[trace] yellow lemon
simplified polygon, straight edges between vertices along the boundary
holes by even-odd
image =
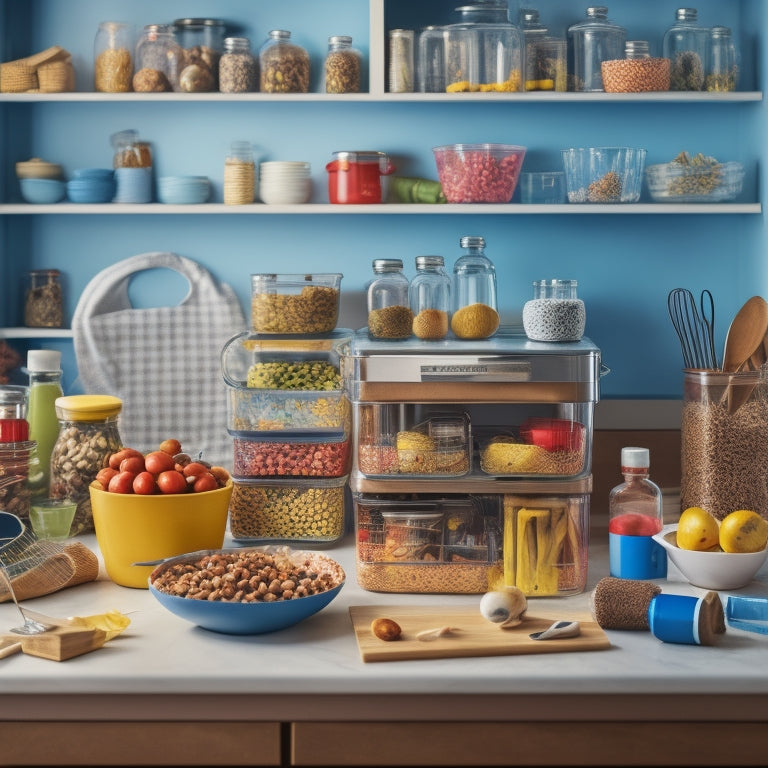
[[[720,540],[720,531],[717,519],[707,511],[699,507],[690,507],[682,512],[678,524],[676,539],[679,548],[689,550],[706,551],[717,547]]]
[[[750,510],[736,510],[725,517],[720,523],[719,542],[720,546],[725,552],[738,553],[744,553],[755,552],[763,550],[768,542],[768,521],[764,520],[758,513]]]

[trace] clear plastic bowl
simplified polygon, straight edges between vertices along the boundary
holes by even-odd
[[[605,204],[638,202],[641,196],[646,154],[646,149],[623,147],[594,147],[590,148],[570,148],[561,151],[565,174],[568,203],[588,203]]]
[[[668,163],[648,166],[645,172],[649,193],[652,199],[657,202],[677,203],[696,202],[714,202],[734,200],[742,191],[744,172],[743,165],[735,161],[695,167],[673,161]]]

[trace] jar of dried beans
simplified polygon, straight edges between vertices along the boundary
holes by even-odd
[[[352,47],[352,38],[348,36],[330,36],[328,43],[328,51],[324,62],[325,76],[325,89],[327,93],[356,93],[360,92],[361,72],[361,52]]]
[[[63,294],[59,269],[43,269],[28,272],[26,277],[27,283],[25,294],[24,325],[28,327],[38,327],[59,328],[63,327]]]
[[[229,37],[224,40],[224,51],[219,64],[219,91],[223,93],[246,93],[258,90],[258,64],[251,51],[249,38],[240,37]]]
[[[368,328],[370,337],[378,339],[405,339],[410,337],[412,333],[413,314],[409,302],[409,279],[404,275],[402,259],[375,259],[372,264],[374,277],[367,286]]]
[[[132,88],[133,69],[133,29],[128,23],[110,21],[106,21],[99,24],[94,43],[94,87],[97,92],[117,93],[130,92]]]
[[[260,88],[262,92],[271,93],[309,93],[310,73],[310,60],[308,52],[302,47],[290,41],[291,32],[287,30],[271,30],[267,40],[260,49],[259,56],[260,78]]]

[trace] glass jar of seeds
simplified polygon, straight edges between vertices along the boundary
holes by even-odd
[[[24,323],[26,327],[36,327],[59,328],[63,327],[63,293],[60,279],[61,275],[59,269],[42,269],[29,271],[26,276],[27,284],[25,294]]]
[[[670,60],[670,91],[700,91],[704,89],[709,33],[709,29],[699,26],[697,8],[679,8],[676,12],[675,23],[666,30],[663,39],[663,57]]]
[[[451,279],[444,267],[444,257],[437,255],[424,255],[415,257],[416,274],[410,284],[409,293],[411,308],[414,316],[412,328],[414,335],[423,340],[440,340],[448,335],[451,304]]]
[[[184,53],[174,36],[172,26],[163,24],[145,25],[136,47],[135,66],[136,72],[133,79],[134,92],[162,92],[179,90],[179,73],[183,66]]]
[[[219,78],[219,64],[226,32],[226,25],[222,20],[203,18],[183,18],[173,21],[174,35],[184,51],[183,67],[179,75],[179,83],[181,92],[209,92],[218,90]]]
[[[409,302],[409,281],[403,271],[403,263],[401,259],[375,259],[372,264],[374,277],[367,285],[368,328],[369,336],[375,339],[408,339],[412,334],[413,315]]]
[[[308,52],[302,47],[290,41],[291,32],[287,30],[271,30],[267,40],[261,47],[259,52],[260,90],[266,93],[309,93],[310,73],[310,60]]]
[[[219,64],[219,91],[223,93],[243,93],[258,91],[258,63],[251,52],[250,39],[242,37],[229,37],[224,40],[224,51]]]
[[[133,54],[133,31],[132,26],[124,22],[106,21],[100,22],[94,43],[94,88],[97,92],[116,93],[130,92],[132,88],[132,81],[134,69]]]
[[[739,54],[734,42],[730,27],[716,26],[710,29],[709,49],[706,69],[705,90],[711,92],[726,92],[735,91],[738,83],[739,65]]]
[[[586,317],[584,302],[577,297],[577,280],[540,280],[533,282],[533,299],[525,303],[522,316],[524,329],[528,338],[534,341],[551,342],[578,342],[584,334]]]
[[[352,47],[352,36],[329,36],[327,53],[324,64],[325,74],[325,89],[327,93],[356,93],[360,92],[361,72],[361,52]]]

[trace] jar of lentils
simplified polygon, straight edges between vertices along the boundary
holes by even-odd
[[[107,21],[100,22],[94,43],[94,89],[99,92],[114,93],[131,92],[134,66],[133,61],[133,31],[130,25],[124,22]]]
[[[325,87],[326,93],[356,93],[360,92],[361,72],[361,53],[352,47],[352,38],[348,36],[330,36],[328,43],[328,51],[324,62],[325,76]]]
[[[163,24],[145,25],[136,47],[135,68],[133,87],[135,92],[162,92],[179,90],[179,73],[183,67],[184,52],[176,40],[171,26]]]
[[[224,51],[219,64],[219,91],[223,93],[241,93],[258,91],[258,64],[251,51],[249,38],[241,37],[229,37],[224,39]]]
[[[582,338],[585,328],[585,303],[577,297],[577,280],[541,280],[533,282],[533,299],[525,303],[523,310],[523,325],[527,337],[533,341],[552,342],[575,342]]]
[[[175,37],[184,51],[183,67],[179,75],[180,91],[188,93],[217,91],[219,79],[219,64],[226,32],[225,22],[218,19],[196,18],[175,19],[173,26]]]
[[[368,321],[368,330],[371,338],[380,339],[408,339],[412,333],[413,315],[409,302],[409,279],[404,275],[402,259],[374,259],[373,264],[374,277],[369,283],[367,289]]]
[[[260,91],[268,93],[305,93],[309,92],[310,74],[310,60],[308,52],[302,47],[290,41],[291,32],[287,30],[271,30],[267,40],[260,49],[259,56],[260,80]]]
[[[50,497],[55,498],[68,498],[76,502],[77,507],[71,530],[71,536],[94,531],[91,508],[89,486],[100,470],[108,465],[109,456],[121,448],[122,444],[118,429],[118,418],[123,402],[117,397],[106,395],[71,395],[57,398],[54,403],[59,423],[59,434],[51,453]]]

